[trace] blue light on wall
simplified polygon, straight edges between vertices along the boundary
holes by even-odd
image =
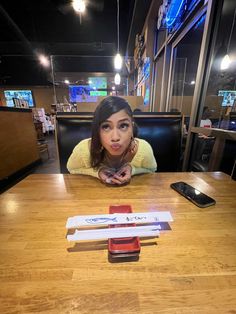
[[[204,24],[206,15],[204,14],[197,22],[194,27],[194,30],[196,30],[202,26],[200,25],[203,25]]]
[[[148,79],[150,75],[150,65],[151,67],[150,62],[150,58],[148,57],[146,57],[144,62],[143,71],[143,76],[146,81]]]
[[[182,11],[184,8],[186,0],[172,0],[172,1],[169,6],[168,11],[166,15],[165,21],[166,23],[167,28],[171,28],[173,24],[174,24],[176,20],[180,18],[180,15]]]
[[[150,90],[148,86],[146,88],[144,99],[144,106],[148,105],[149,103],[150,94]]]
[[[196,5],[201,1],[199,0],[189,0],[188,3],[188,11],[192,11]]]

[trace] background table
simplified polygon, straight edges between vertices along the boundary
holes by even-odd
[[[236,206],[235,191],[236,183],[223,173],[213,173],[163,173],[149,174],[133,177],[131,183],[124,187],[106,187],[95,178],[77,175],[31,175],[0,196],[0,237],[1,241],[0,258],[0,313],[145,313],[236,313]],[[126,263],[109,263],[107,257],[107,241],[84,242],[78,244],[67,242],[65,224],[68,217],[79,214],[97,214],[107,213],[109,205],[130,204],[134,212],[144,212],[152,210],[170,211],[174,219],[170,225],[172,230],[163,230],[159,238],[145,239],[141,241],[142,245],[139,261]],[[169,187],[170,183],[181,180],[187,182],[215,199],[218,204],[204,209],[198,208]]]
[[[229,140],[236,141],[236,131],[233,131],[215,128],[194,127],[192,127],[191,130],[192,133],[203,134],[207,136],[215,138],[215,140],[213,148],[210,157],[208,170],[210,171],[214,171],[219,170],[223,155],[224,151],[225,143],[226,140]],[[232,158],[233,160],[233,155]]]

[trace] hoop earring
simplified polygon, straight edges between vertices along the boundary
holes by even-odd
[[[136,151],[136,142],[133,136],[131,137],[130,148],[130,152],[133,153]]]

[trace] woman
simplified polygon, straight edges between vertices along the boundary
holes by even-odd
[[[95,111],[92,127],[92,137],[81,141],[74,149],[68,160],[67,165],[68,171],[72,174],[80,174],[89,175],[97,177],[104,183],[121,185],[129,182],[132,176],[137,174],[155,172],[157,165],[150,144],[143,140],[135,137],[137,132],[137,128],[132,117],[132,111],[127,101],[122,98],[114,96],[110,96],[101,101]]]

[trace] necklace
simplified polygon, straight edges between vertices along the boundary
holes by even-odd
[[[131,141],[128,147],[122,154],[122,155],[115,157],[107,154],[109,153],[105,152],[103,160],[103,165],[112,169],[115,171],[118,169],[119,169],[125,164],[131,161],[136,153],[138,144],[136,140],[135,139],[131,139]]]

